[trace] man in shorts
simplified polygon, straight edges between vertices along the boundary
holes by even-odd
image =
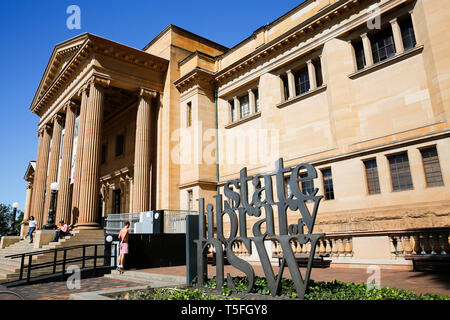
[[[126,221],[124,226],[121,230],[118,237],[121,239],[120,246],[120,252],[117,270],[122,273],[124,272],[123,265],[126,253],[127,255],[128,253],[128,243],[129,233],[130,221]]]

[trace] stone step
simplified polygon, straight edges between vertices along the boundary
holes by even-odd
[[[178,276],[159,274],[143,272],[135,271],[126,271],[122,274],[116,270],[112,270],[110,274],[104,276],[106,277],[121,280],[148,284],[153,287],[180,286],[186,284],[186,278],[182,276]]]

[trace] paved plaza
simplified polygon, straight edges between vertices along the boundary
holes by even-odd
[[[73,293],[97,291],[139,286],[145,284],[134,281],[126,281],[105,277],[82,279],[80,289],[67,289],[65,282],[55,282],[16,287],[9,289],[29,300],[67,300]],[[381,269],[381,286],[405,289],[418,293],[433,293],[450,296],[450,273],[428,273],[399,270]],[[311,279],[318,281],[328,281],[337,280],[348,282],[365,283],[370,275],[365,268],[342,268],[333,267],[325,269],[313,268],[311,275]],[[155,268],[150,269],[136,270],[145,273],[152,273],[164,275],[185,276],[186,269],[184,265],[175,267]],[[225,274],[229,273],[233,276],[239,276],[244,274],[230,265],[225,265]],[[260,266],[254,265],[253,267],[257,276],[264,276],[263,270]],[[215,268],[208,265],[209,277],[215,276]],[[285,268],[284,277],[290,278],[289,271]],[[276,274],[278,271],[278,267],[273,267]]]

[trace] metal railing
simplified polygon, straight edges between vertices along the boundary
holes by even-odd
[[[5,256],[5,258],[17,259],[21,258],[19,277],[18,281],[24,281],[24,273],[26,269],[26,279],[25,283],[30,283],[32,278],[31,274],[33,270],[52,268],[53,271],[39,276],[45,276],[56,275],[60,273],[63,280],[66,274],[66,267],[68,264],[81,263],[81,269],[87,269],[87,262],[93,259],[93,265],[89,268],[92,268],[96,276],[98,267],[108,268],[116,267],[115,263],[111,266],[111,261],[117,261],[118,249],[116,244],[104,243],[98,244],[86,244],[61,248],[51,249]],[[33,257],[37,255],[53,254],[53,259],[50,261],[33,264]],[[68,252],[71,252],[82,249],[82,256],[68,257]],[[98,266],[97,259],[104,259],[103,266]],[[103,254],[99,255],[99,247],[103,247]],[[92,246],[94,252],[91,254],[87,252]],[[58,253],[62,252],[62,258],[58,259]],[[57,271],[57,266],[61,266],[61,270]],[[28,265],[24,265],[26,261]],[[16,280],[11,281],[16,283]]]
[[[120,230],[123,228],[125,221],[130,221],[130,233],[134,233],[134,224],[139,221],[141,213],[121,213],[119,214],[110,214],[104,218],[104,227],[106,234],[119,234]],[[197,214],[197,211],[181,210],[172,210],[166,209],[157,211],[164,211],[164,233],[186,233],[185,223],[185,219],[186,215],[191,214]]]

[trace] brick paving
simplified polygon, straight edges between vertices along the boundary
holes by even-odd
[[[68,300],[71,293],[96,291],[137,286],[144,284],[129,281],[125,281],[102,277],[97,278],[81,279],[81,289],[68,289],[65,282],[55,282],[16,287],[7,289],[19,294],[27,300]],[[443,274],[431,273],[415,272],[403,270],[398,270],[380,269],[381,282],[381,286],[410,290],[417,293],[433,293],[450,296],[450,273]],[[365,268],[345,268],[331,267],[326,269],[314,268],[311,273],[311,279],[318,281],[328,281],[337,280],[348,282],[365,283],[370,275]],[[137,270],[135,271],[170,275],[185,276],[186,266],[177,266],[175,267],[169,267]],[[229,273],[233,276],[241,276],[245,274],[230,265],[225,265],[225,274]],[[261,266],[253,265],[256,276],[264,276]],[[215,267],[208,266],[209,277],[215,276]],[[283,277],[290,278],[288,269],[286,268]],[[273,267],[275,274],[278,272],[278,267]],[[304,269],[302,268],[302,274],[304,274]]]
[[[139,286],[143,285],[140,283],[112,279],[103,277],[97,278],[81,279],[81,289],[68,289],[65,282],[53,282],[21,286],[9,288],[6,290],[12,291],[20,295],[26,300],[69,300],[70,294],[82,292],[87,292],[112,289]]]
[[[443,295],[450,296],[450,273],[436,273],[416,272],[404,270],[380,269],[381,286],[408,290],[419,294],[432,293]],[[311,279],[318,281],[329,281],[338,280],[346,282],[365,283],[372,273],[367,273],[367,268],[349,268],[331,267],[329,268],[313,268],[311,272]],[[176,266],[178,267],[157,268],[141,270],[137,271],[174,275],[185,276],[185,266]],[[245,274],[229,265],[225,265],[225,276],[228,272],[233,276],[242,276]],[[265,276],[261,266],[253,265],[256,276]],[[211,277],[215,275],[215,268],[208,264],[208,276]],[[283,277],[290,278],[289,268],[285,268]],[[278,267],[273,267],[275,275],[278,271]],[[301,268],[302,276],[306,269]]]

